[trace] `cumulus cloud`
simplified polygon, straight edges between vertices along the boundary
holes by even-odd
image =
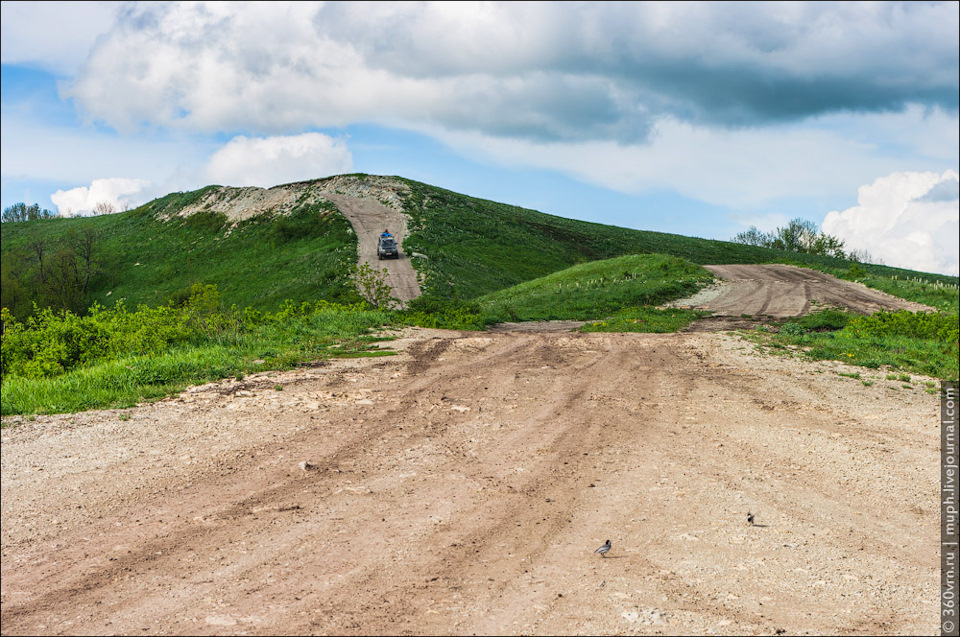
[[[200,3],[125,4],[115,27],[97,42],[81,74],[64,91],[94,119],[122,129],[147,125],[176,126],[199,131],[244,130],[273,135],[362,121],[410,128],[430,123],[451,130],[534,140],[644,142],[662,116],[702,125],[751,126],[798,120],[838,111],[899,111],[912,102],[955,112],[959,106],[957,68],[960,12],[957,3],[467,3]]]
[[[50,196],[60,215],[64,216],[87,215],[98,211],[98,204],[103,211],[102,203],[108,206],[111,212],[119,212],[139,205],[149,198],[145,191],[152,185],[149,181],[140,179],[114,178],[94,179],[90,185],[66,190],[58,190]]]
[[[99,35],[107,33],[113,25],[120,6],[115,2],[70,1],[66,2],[3,2],[3,19],[0,23],[0,38],[3,44],[0,55],[0,61],[4,64],[21,64],[61,74],[75,73]]]
[[[960,267],[960,177],[956,171],[949,170],[942,173],[927,173],[907,172],[888,175],[860,188],[858,194],[858,205],[843,211],[829,212],[822,225],[825,232],[839,237],[845,241],[847,249],[862,249],[881,259],[888,265],[927,272],[941,273],[958,276]]]
[[[279,184],[314,179],[334,174],[349,172],[352,166],[352,156],[345,142],[319,133],[307,133],[302,135],[261,138],[236,137],[211,156],[207,168],[207,173],[213,182],[225,185],[271,187]]]

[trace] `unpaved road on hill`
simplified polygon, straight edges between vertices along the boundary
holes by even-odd
[[[918,382],[886,381],[883,372],[760,356],[736,337],[715,333],[670,334],[472,333],[415,331],[390,344],[398,356],[349,360],[200,387],[174,398],[128,410],[21,419],[2,431],[2,634],[739,634],[933,634],[937,629],[939,578],[939,401]],[[605,559],[592,552],[609,538],[614,548]],[[836,372],[860,371],[871,387]],[[747,511],[757,514],[756,527],[746,524]]]
[[[386,270],[386,281],[393,291],[393,296],[403,304],[419,296],[420,292],[417,275],[410,261],[410,256],[402,250],[403,240],[407,233],[407,219],[403,214],[369,197],[356,197],[324,193],[323,197],[332,201],[350,222],[358,238],[359,264],[369,264],[374,270]],[[378,238],[385,229],[393,234],[400,249],[400,258],[378,260]]]
[[[671,303],[670,306],[682,306],[711,311],[717,317],[738,317],[742,316],[780,318],[798,317],[829,306],[840,306],[864,314],[885,310],[906,309],[912,311],[934,310],[929,307],[898,298],[853,282],[842,280],[822,272],[786,265],[710,265],[704,266],[722,281],[703,290],[693,297]]]

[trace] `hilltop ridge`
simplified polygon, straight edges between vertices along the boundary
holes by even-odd
[[[883,275],[956,284],[956,278],[667,233],[631,229],[569,219],[504,203],[476,198],[397,176],[349,174],[264,188],[211,185],[195,191],[171,193],[129,211],[106,216],[2,223],[3,304],[21,318],[31,313],[33,304],[84,312],[93,302],[109,306],[122,297],[130,305],[156,306],[184,299],[195,283],[217,285],[224,303],[273,310],[289,299],[295,302],[322,299],[339,302],[360,301],[349,275],[361,255],[357,230],[342,210],[349,201],[373,203],[397,215],[403,248],[420,290],[433,298],[470,300],[580,264],[624,255],[657,253],[679,257],[699,265],[787,263],[820,269],[836,275]],[[50,260],[41,268],[34,248],[42,244],[46,258],[64,257],[64,277],[82,269],[82,289],[68,296],[45,289],[40,281],[56,265]],[[87,261],[75,252],[76,237],[91,238]]]
[[[185,218],[200,212],[222,213],[233,224],[261,215],[289,215],[299,207],[329,201],[331,196],[357,198],[372,198],[398,212],[403,211],[403,199],[410,191],[409,185],[397,178],[391,177],[352,175],[340,175],[328,178],[284,184],[269,188],[253,187],[210,186],[200,190],[201,196],[181,207],[164,209],[158,216],[167,220],[177,217]]]

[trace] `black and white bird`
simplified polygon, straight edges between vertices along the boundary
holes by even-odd
[[[755,515],[750,512],[748,512],[747,518],[748,524],[753,525],[754,525],[755,521]]]
[[[605,553],[609,552],[612,546],[611,541],[608,539],[605,544],[600,547],[594,552],[601,555],[601,557],[605,557]]]

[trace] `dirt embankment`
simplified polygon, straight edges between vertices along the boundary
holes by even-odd
[[[839,307],[863,314],[886,310],[934,311],[931,307],[898,298],[853,282],[842,280],[828,274],[813,270],[784,265],[705,265],[720,280],[691,297],[673,302],[669,306],[711,311],[713,319],[694,324],[693,330],[738,327],[735,317],[745,317],[750,319],[787,318],[803,316],[817,309]]]
[[[22,420],[2,433],[2,634],[774,634],[932,634],[937,626],[939,568],[937,399],[915,382],[909,389],[878,376],[871,387],[836,373],[840,366],[758,356],[734,337],[718,334],[457,333],[416,331],[390,344],[402,352],[394,357],[330,362],[321,366],[204,386],[174,398],[123,412],[106,411]],[[592,552],[609,538],[614,547],[605,559]]]

